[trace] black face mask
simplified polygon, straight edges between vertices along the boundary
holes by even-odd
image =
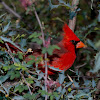
[[[75,52],[77,56],[77,54],[78,48],[76,48],[77,43],[81,41],[79,41],[71,40],[72,43],[75,47]]]

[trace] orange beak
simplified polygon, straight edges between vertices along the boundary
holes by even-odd
[[[76,48],[86,48],[87,46],[81,41],[76,44]]]

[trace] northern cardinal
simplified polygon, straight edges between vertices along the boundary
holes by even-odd
[[[49,60],[47,64],[51,66],[49,69],[48,67],[48,75],[51,75],[56,73],[56,71],[51,69],[53,68],[52,67],[57,68],[59,68],[61,70],[65,70],[65,71],[71,67],[74,62],[76,58],[76,53],[75,53],[78,47],[79,48],[86,47],[86,45],[83,45],[85,44],[81,41],[80,40],[73,32],[68,26],[66,23],[63,27],[64,35],[63,40],[58,43],[57,46],[61,47],[60,48],[60,50],[56,49],[53,51],[53,55],[48,55],[48,58]],[[43,56],[43,54],[41,54],[41,50],[40,49],[36,49],[38,50],[33,51],[32,55],[36,57],[36,58],[40,56],[44,57]],[[44,72],[45,72],[45,68],[44,68],[42,63],[41,62],[38,66],[41,71]],[[28,58],[30,57],[26,57],[26,58],[27,61],[32,60]],[[35,66],[35,64],[32,65]]]
[[[56,49],[53,51],[53,55],[48,55],[48,60],[49,58],[47,65],[48,65],[52,66],[49,68],[48,69],[48,75],[51,75],[56,73],[56,70],[53,70],[52,67],[60,69],[61,70],[65,70],[65,71],[71,67],[74,62],[76,58],[76,52],[77,48],[87,47],[86,46],[85,44],[84,46],[84,43],[80,41],[80,40],[68,26],[66,23],[63,27],[64,35],[64,36],[62,40],[63,41],[61,41],[56,45],[60,47],[60,50]],[[5,44],[6,42],[13,53],[14,51],[16,52],[21,51],[22,53],[21,49],[19,49],[17,45],[15,46],[14,42],[12,45],[12,42],[6,41],[4,41],[5,39],[1,37],[1,38],[4,42],[5,43],[0,43],[1,48],[2,47],[6,47],[4,48],[8,49]],[[36,49],[38,50],[35,50],[30,54],[36,57],[34,58],[41,57],[39,56],[43,57],[43,54],[42,54],[40,49]],[[45,63],[41,62],[38,64],[38,68],[43,72],[45,72],[45,68],[44,66],[43,68],[44,64]],[[29,57],[29,55],[24,56],[27,58],[25,58],[26,62],[27,62],[31,60]],[[35,67],[35,64],[33,64],[33,67]]]

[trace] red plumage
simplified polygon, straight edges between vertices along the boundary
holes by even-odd
[[[81,48],[86,46],[80,41],[80,40],[72,31],[68,26],[66,23],[63,27],[63,30],[64,32],[62,41],[61,41],[56,45],[60,47],[60,50],[56,49],[53,51],[53,55],[48,55],[48,60],[49,58],[47,65],[48,65],[52,66],[49,68],[48,69],[48,75],[51,75],[56,73],[56,70],[53,70],[52,67],[56,68],[59,68],[61,70],[66,70],[70,68],[74,62],[76,57],[75,50],[77,48]],[[23,52],[21,50],[17,48],[17,45],[16,47],[12,44],[11,43],[7,43],[13,53],[13,51],[17,52],[19,51]],[[41,50],[40,50],[36,49],[38,50],[33,51],[32,55],[36,57],[35,58],[39,57],[39,56],[43,57],[43,53],[42,55]],[[41,61],[38,65],[38,69],[39,69],[43,72],[45,72],[45,67],[43,67],[44,65],[43,61],[42,63]],[[25,59],[27,62],[31,60],[27,54]],[[0,46],[2,47],[6,47],[4,43],[1,43]],[[72,41],[76,42],[76,44],[72,42]],[[35,64],[32,65],[35,67]]]

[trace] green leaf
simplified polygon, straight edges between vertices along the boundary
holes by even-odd
[[[0,76],[0,83],[2,83],[6,81],[10,76],[7,74],[4,76]]]
[[[23,59],[23,55],[25,55],[21,52],[18,52],[18,58],[22,60]]]
[[[20,74],[19,71],[10,71],[9,76],[10,74],[10,80],[13,80],[15,78],[20,78]]]
[[[52,45],[53,50],[54,49],[56,49],[60,50],[60,47],[56,45]]]
[[[15,67],[16,65],[16,70],[22,70],[20,69],[24,70],[27,70],[26,66],[23,65],[19,63],[14,63]]]
[[[1,40],[0,38],[0,42],[3,43],[5,43]]]
[[[7,14],[5,12],[4,14],[0,15],[0,19]]]
[[[52,56],[53,50],[52,48],[48,48],[47,51],[47,52],[50,56],[51,54]]]
[[[34,38],[33,40],[32,38],[32,42],[35,42],[41,45],[42,44],[42,40],[38,38]]]
[[[49,47],[47,48],[47,52],[50,56],[51,54],[52,56],[53,50],[57,49],[60,50],[60,47],[56,45],[49,45]]]
[[[42,54],[45,54],[47,52],[47,48],[43,47],[42,50]]]
[[[57,17],[51,19],[53,20],[57,20],[61,22],[64,22],[61,18]]]
[[[93,98],[91,97],[89,97],[88,100],[93,100]]]
[[[24,48],[26,45],[26,39],[21,39],[20,44],[21,48]]]
[[[31,56],[30,54],[29,59],[32,59],[26,63],[29,65],[31,65],[35,62],[35,58],[32,54]]]
[[[31,84],[34,83],[33,79],[31,78],[26,78],[26,81]]]
[[[96,85],[95,81],[96,80],[92,79],[92,87],[94,88]]]
[[[11,22],[9,22],[4,28],[2,31],[2,32],[6,32],[7,31],[9,27]]]
[[[16,34],[16,31],[11,31],[7,34],[10,36],[12,36]]]
[[[100,52],[98,52],[95,57],[95,65],[93,71],[94,73],[99,71],[100,69]]]
[[[23,52],[24,51],[20,48],[12,41],[8,38],[0,36],[0,39],[5,42],[11,43],[14,47],[18,48],[19,50]]]
[[[35,33],[31,34],[28,38],[30,39],[32,38],[36,38],[42,35],[40,34],[42,33],[33,32]]]
[[[57,71],[63,71],[58,68],[56,68],[52,66],[47,66],[51,69]]]
[[[40,95],[46,95],[47,94],[45,90],[41,90],[37,91],[42,94]]]
[[[78,94],[77,93],[76,98],[79,98],[83,96],[87,96],[89,95],[84,92],[82,92]]]
[[[62,87],[61,86],[57,88],[57,91],[60,92],[62,91]]]
[[[54,96],[51,95],[50,98],[50,100],[54,100]]]
[[[95,43],[95,47],[98,48],[100,47],[100,40],[99,40]]]
[[[23,85],[20,85],[16,86],[14,90],[17,91],[21,92],[20,93],[24,91],[24,90],[28,90],[28,87],[22,84]]]
[[[65,78],[64,72],[63,70],[61,74],[59,74],[59,79],[58,79],[60,84],[62,84],[63,83]]]
[[[26,99],[22,96],[15,96],[11,99],[16,100],[24,100]]]
[[[40,38],[37,42],[40,46],[43,42]]]
[[[1,92],[5,94],[5,91],[0,89],[0,93]]]
[[[97,50],[97,49],[94,44],[90,39],[87,39],[87,43],[96,50]]]
[[[52,94],[56,97],[58,97],[59,96],[57,92],[53,92]]]
[[[35,61],[33,60],[31,60],[27,62],[28,65],[32,65]]]
[[[98,15],[98,22],[100,22],[100,10],[98,10],[99,14]]]
[[[32,94],[32,95],[28,93],[26,93],[26,95],[25,93],[23,97],[26,99],[24,100],[35,100],[37,95],[36,94]]]

